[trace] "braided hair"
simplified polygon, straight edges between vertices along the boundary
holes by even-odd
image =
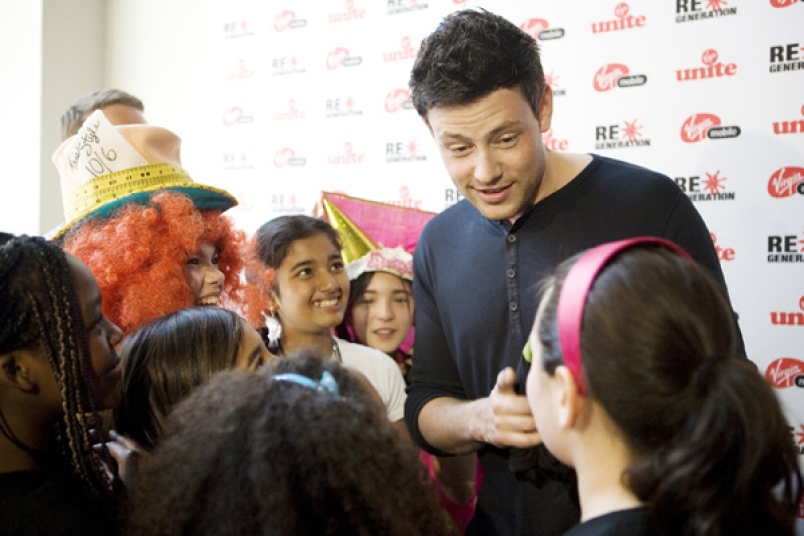
[[[108,478],[100,460],[114,467],[109,454],[105,447],[100,457],[93,454],[89,428],[102,428],[90,379],[90,352],[82,315],[66,254],[56,245],[40,237],[16,236],[0,232],[0,354],[34,346],[41,347],[53,371],[62,396],[62,420],[56,424],[52,434],[56,448],[47,453],[36,451],[18,439],[0,413],[0,430],[10,441],[33,457],[38,464],[48,467],[65,469],[80,481],[93,502],[103,509],[112,504],[114,479]]]

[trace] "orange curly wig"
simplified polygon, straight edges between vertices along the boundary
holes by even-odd
[[[218,211],[200,211],[188,197],[177,192],[161,191],[152,195],[148,205],[130,204],[120,209],[113,218],[90,220],[68,234],[64,243],[64,249],[83,261],[95,275],[102,293],[104,314],[127,334],[149,321],[185,307],[194,305],[192,292],[183,274],[188,252],[198,251],[203,243],[215,244],[219,257],[218,267],[225,276],[220,304],[228,309],[239,310],[243,308],[244,288],[240,275],[244,264],[245,232],[235,229],[232,220]]]
[[[244,318],[256,329],[260,328],[265,326],[265,320],[263,315],[276,308],[276,304],[271,293],[275,279],[275,269],[264,266],[257,253],[257,240],[255,236],[248,242],[245,258],[245,271],[247,284],[243,290],[244,296]]]

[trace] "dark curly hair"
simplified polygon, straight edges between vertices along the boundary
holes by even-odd
[[[426,119],[429,111],[434,108],[466,105],[474,103],[496,90],[518,88],[529,103],[536,117],[539,118],[539,104],[546,86],[537,43],[531,36],[503,17],[484,10],[468,10],[456,11],[446,16],[435,31],[422,41],[419,54],[413,66],[409,82],[413,104],[420,116]]]
[[[414,446],[402,439],[387,421],[382,408],[357,378],[335,361],[323,361],[307,353],[274,362],[256,374],[234,371],[221,373],[175,408],[170,417],[166,436],[149,457],[144,459],[128,515],[127,534],[168,535],[197,534],[234,535],[246,534],[297,535],[304,534],[373,535],[448,534],[448,525]],[[339,394],[324,393],[291,382],[273,380],[274,375],[291,372],[318,380],[326,370],[337,380]]]
[[[736,332],[731,309],[720,284],[700,265],[656,245],[643,245],[620,252],[601,271],[590,290],[583,314],[581,342],[584,381],[590,398],[597,400],[621,431],[636,458],[623,477],[637,497],[648,505],[664,535],[791,534],[803,482],[785,417],[773,391],[750,360],[736,356]],[[538,331],[544,369],[550,375],[563,363],[556,317],[558,300],[564,280],[581,253],[559,265],[547,287],[549,292]]]

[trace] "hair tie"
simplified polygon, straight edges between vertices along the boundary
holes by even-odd
[[[585,393],[585,384],[583,378],[581,352],[581,334],[583,315],[589,292],[598,274],[611,260],[617,254],[632,247],[653,244],[663,246],[686,258],[691,259],[688,253],[674,243],[658,237],[639,237],[607,243],[594,247],[582,255],[572,267],[565,278],[558,301],[557,317],[560,346],[564,363],[574,376],[581,396]]]
[[[308,377],[300,374],[292,373],[286,373],[273,376],[271,380],[288,382],[296,384],[316,391],[322,394],[326,393],[331,394],[338,395],[339,391],[337,383],[335,379],[329,371],[323,371],[320,381],[315,381]]]

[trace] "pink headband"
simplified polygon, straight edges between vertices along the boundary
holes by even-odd
[[[579,393],[583,395],[585,391],[581,353],[581,332],[584,309],[590,289],[599,273],[617,253],[632,247],[649,244],[661,245],[686,258],[691,259],[688,253],[676,244],[660,238],[652,237],[639,237],[630,239],[606,243],[595,247],[584,253],[573,266],[565,278],[557,305],[557,318],[560,344],[565,365],[569,368],[576,380]]]

